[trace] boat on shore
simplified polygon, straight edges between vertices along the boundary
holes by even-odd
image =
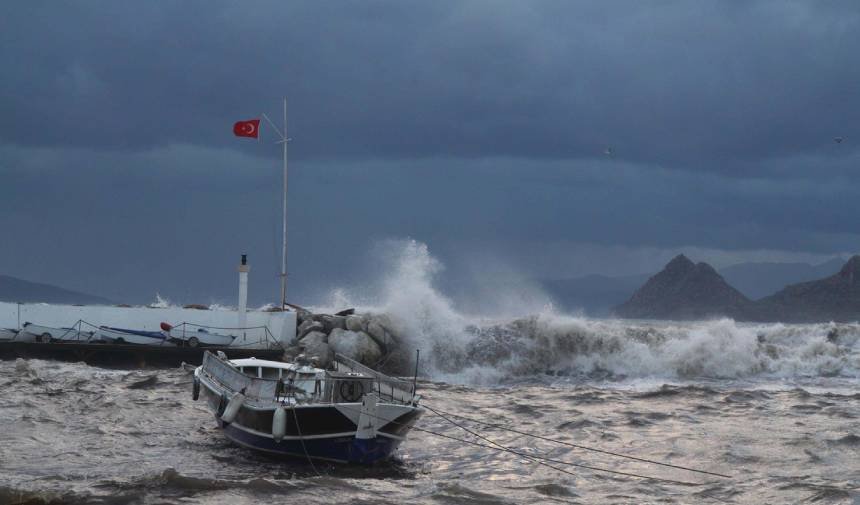
[[[175,346],[164,333],[155,331],[144,331],[127,329],[104,326],[100,326],[95,333],[95,337],[105,342],[120,344],[137,344],[144,345]]]
[[[389,458],[424,412],[418,405],[421,396],[416,395],[415,384],[384,375],[341,355],[336,355],[331,369],[318,368],[301,356],[292,363],[263,360],[252,358],[230,360],[207,351],[201,366],[195,369],[192,395],[194,400],[202,398],[215,415],[217,423],[226,437],[238,445],[257,451],[278,456],[345,463],[371,464]]]
[[[11,329],[7,328],[0,328],[0,341],[9,341],[14,340],[18,333],[18,330]]]
[[[44,343],[58,341],[89,342],[93,337],[93,332],[83,331],[79,328],[72,327],[58,328],[38,325],[30,322],[25,322],[20,330],[17,334],[14,340],[21,341],[40,342]]]
[[[234,335],[228,335],[213,333],[202,327],[196,327],[196,329],[188,328],[189,325],[183,324],[178,327],[174,327],[168,323],[162,322],[160,326],[165,333],[168,339],[177,345],[190,347],[207,346],[215,346],[219,347],[230,346],[237,337]]]

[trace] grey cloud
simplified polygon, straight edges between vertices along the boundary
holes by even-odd
[[[561,159],[594,157],[610,144],[624,160],[732,172],[739,163],[826,149],[836,134],[860,140],[860,67],[853,65],[860,36],[860,8],[854,3],[545,2],[346,2],[337,4],[264,2],[245,4],[201,2],[128,4],[110,2],[81,4],[27,3],[9,9],[4,28],[3,110],[15,121],[3,123],[1,138],[13,143],[136,148],[179,142],[216,146],[230,143],[229,122],[265,109],[278,110],[277,96],[290,95],[297,157],[409,158],[440,155],[463,157],[506,156]]]
[[[299,298],[320,296],[333,284],[364,281],[362,254],[382,239],[408,237],[427,242],[447,265],[486,250],[528,271],[537,262],[545,271],[605,271],[616,260],[637,271],[681,250],[712,258],[821,258],[858,249],[857,204],[860,198],[860,66],[854,64],[860,44],[860,9],[855,2],[555,2],[262,2],[22,3],[7,5],[0,22],[0,227],[14,246],[0,248],[0,262],[9,273],[117,298],[151,299],[156,290],[181,301],[232,301],[236,255],[248,251],[253,263],[252,298],[261,303],[276,297],[280,217],[278,148],[267,133],[260,143],[231,136],[231,122],[266,112],[279,117],[280,96],[289,95],[291,145],[290,282]]]

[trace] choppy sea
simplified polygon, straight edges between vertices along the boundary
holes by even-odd
[[[860,325],[744,325],[725,320],[690,323],[639,323],[540,315],[516,320],[459,324],[456,335],[447,331],[455,322],[417,321],[409,330],[423,339],[422,402],[434,409],[576,445],[728,475],[720,477],[618,457],[535,438],[458,418],[459,427],[428,411],[390,463],[369,468],[348,467],[269,459],[232,445],[219,434],[213,415],[201,403],[192,401],[189,368],[127,370],[97,368],[85,364],[35,360],[0,361],[0,504],[84,503],[127,504],[222,504],[283,503],[333,504],[710,503],[764,504],[771,503],[860,504]],[[550,467],[513,454],[475,445],[492,445],[488,440],[530,455],[554,460]],[[603,472],[597,468],[663,479],[657,480]]]

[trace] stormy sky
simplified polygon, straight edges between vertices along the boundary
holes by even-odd
[[[280,124],[282,96],[289,99],[289,265],[292,302],[311,303],[339,285],[362,285],[388,268],[382,259],[410,238],[426,244],[451,277],[563,278],[592,273],[619,275],[652,272],[679,251],[720,266],[743,261],[821,261],[860,250],[860,5],[853,1],[645,1],[209,2],[18,2],[5,5],[0,21],[0,272],[130,302],[151,301],[157,292],[177,302],[234,303],[238,255],[250,254],[252,302],[274,301],[278,292],[281,176],[280,149],[265,122],[261,141],[233,137],[232,122],[267,114]]]

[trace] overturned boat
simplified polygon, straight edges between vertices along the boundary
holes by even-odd
[[[346,463],[371,464],[388,458],[403,441],[424,410],[417,405],[421,397],[416,395],[415,383],[389,377],[338,354],[331,369],[316,368],[301,356],[294,363],[260,360],[254,358],[230,360],[206,351],[202,365],[194,373],[193,398],[202,397],[215,414],[219,426],[227,438],[241,446],[274,455]]]

